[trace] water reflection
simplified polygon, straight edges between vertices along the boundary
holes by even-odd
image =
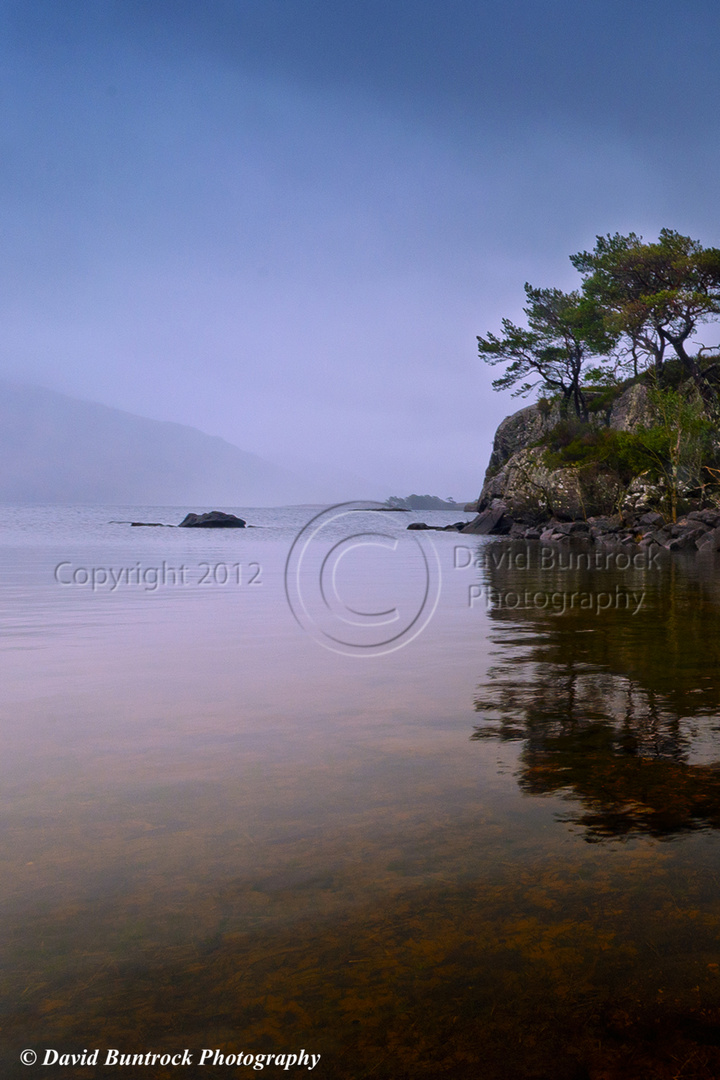
[[[475,709],[484,716],[472,739],[523,740],[518,783],[526,794],[562,796],[571,806],[561,819],[582,827],[589,842],[643,835],[661,838],[720,826],[720,686],[718,682],[720,592],[712,559],[690,558],[622,569],[611,559],[599,569],[576,555],[583,549],[558,549],[554,556],[540,545],[487,544],[482,551],[483,586],[499,659],[475,698]],[[642,594],[642,606],[611,602],[602,610],[588,598]],[[559,597],[554,606],[544,597]]]

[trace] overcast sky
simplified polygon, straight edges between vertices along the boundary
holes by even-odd
[[[493,372],[478,361],[475,336],[521,315],[523,284],[571,286],[576,278],[567,255],[593,245],[596,233],[634,230],[652,239],[664,225],[720,247],[720,6],[716,0],[160,0],[0,0],[0,173],[2,240],[0,374],[150,416],[187,423],[293,468],[305,458],[367,478],[369,485],[347,496],[428,493],[466,498],[477,496],[497,421],[524,402],[491,391]]]

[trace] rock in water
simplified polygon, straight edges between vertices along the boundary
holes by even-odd
[[[507,506],[503,503],[496,499],[492,505],[481,513],[472,521],[465,524],[461,531],[466,534],[485,535],[502,535],[510,532],[511,521],[506,519]]]
[[[217,528],[246,528],[246,521],[234,515],[218,511],[213,511],[200,515],[192,513],[188,513],[178,527]]]

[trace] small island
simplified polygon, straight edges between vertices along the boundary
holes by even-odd
[[[437,496],[412,494],[403,498],[394,495],[387,499],[384,509],[414,511],[426,510],[459,511],[467,508],[465,503],[459,503],[451,498],[443,499]]]

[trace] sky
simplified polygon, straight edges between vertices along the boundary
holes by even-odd
[[[492,391],[493,371],[478,359],[476,335],[499,329],[501,317],[522,318],[523,282],[572,288],[578,281],[567,256],[593,246],[596,234],[634,231],[651,240],[665,226],[720,247],[718,180],[720,176],[720,7],[715,0],[354,0],[19,0],[0,0],[0,318],[0,375],[160,419],[184,422],[292,469],[319,469],[341,476],[347,498],[429,493],[466,500],[478,496],[497,422],[526,401]]]

